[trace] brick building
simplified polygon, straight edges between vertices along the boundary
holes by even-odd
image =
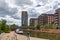
[[[42,25],[46,24],[50,25],[51,23],[55,22],[55,15],[53,14],[41,14],[38,18],[38,24]]]
[[[38,24],[38,19],[36,18],[31,18],[30,21],[30,25],[33,26],[37,26]]]
[[[60,30],[60,8],[58,8],[55,12],[55,21],[57,28],[59,28]]]

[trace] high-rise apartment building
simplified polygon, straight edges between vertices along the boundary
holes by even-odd
[[[60,8],[58,8],[55,12],[55,21],[57,28],[59,28],[60,30]]]
[[[21,19],[22,23],[22,26],[28,26],[28,15],[27,11],[22,11],[22,21]]]

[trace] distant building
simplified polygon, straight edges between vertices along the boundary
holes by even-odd
[[[35,28],[38,24],[38,19],[36,18],[31,18],[30,21],[30,26],[35,26]]]
[[[59,28],[60,30],[60,8],[56,10],[55,13],[55,21],[57,28]]]
[[[21,19],[22,23],[22,26],[28,26],[28,15],[27,11],[22,11],[22,21]]]
[[[42,25],[47,24],[49,25],[55,21],[55,19],[54,21],[55,17],[54,14],[41,14],[38,18],[38,24]]]
[[[53,24],[51,23],[55,23],[55,14],[48,14],[48,25]]]
[[[38,22],[41,26],[42,25],[47,23],[47,18],[46,14],[41,14],[38,18]]]

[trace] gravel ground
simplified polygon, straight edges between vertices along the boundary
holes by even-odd
[[[30,38],[26,36],[17,34],[15,32],[11,32],[9,33],[4,33],[0,35],[0,40],[49,40],[47,39],[43,39],[39,38],[31,37]]]

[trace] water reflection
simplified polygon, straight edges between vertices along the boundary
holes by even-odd
[[[33,32],[29,32],[30,34],[30,36],[35,37],[48,39],[53,40],[60,40],[60,34],[55,34],[45,33]],[[24,35],[27,35],[27,31],[24,31]]]

